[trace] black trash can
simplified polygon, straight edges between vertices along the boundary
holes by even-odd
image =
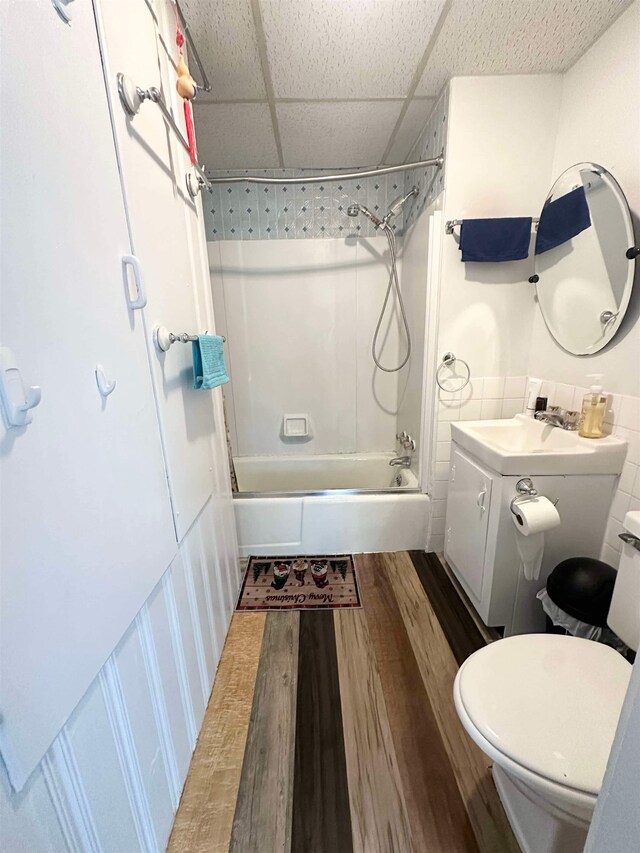
[[[588,557],[575,557],[563,561],[555,567],[547,579],[546,590],[549,597],[556,606],[574,619],[598,628],[607,629],[607,617],[611,602],[617,570],[602,561]],[[547,614],[547,632],[566,634],[570,632],[564,628],[554,625]]]

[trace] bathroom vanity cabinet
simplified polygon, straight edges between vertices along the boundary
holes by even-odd
[[[545,586],[547,576],[560,561],[573,556],[599,557],[609,511],[617,477],[611,474],[537,475],[524,470],[518,475],[503,475],[491,469],[454,441],[452,446],[444,548],[445,558],[485,624],[489,626],[504,626],[507,635],[545,630],[544,614],[535,593]],[[516,484],[522,477],[530,477],[538,493],[555,502],[561,518],[560,526],[546,533],[543,560],[539,578],[533,582],[525,579],[516,545],[516,532],[511,517],[510,502],[516,495]]]

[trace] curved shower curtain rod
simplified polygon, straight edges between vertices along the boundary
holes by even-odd
[[[320,183],[371,177],[379,175],[408,171],[417,168],[435,166],[441,169],[445,161],[443,153],[438,157],[395,166],[380,167],[364,171],[329,175],[315,175],[295,177],[269,177],[256,175],[208,176],[209,184],[244,182],[262,184],[276,184],[283,185]]]

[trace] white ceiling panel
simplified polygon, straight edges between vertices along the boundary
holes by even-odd
[[[405,97],[414,74],[436,25],[445,0],[261,0],[261,5],[269,63],[276,98],[318,99],[347,98]]]
[[[204,161],[212,168],[271,168],[279,165],[270,112],[276,114],[285,166],[340,168],[406,160],[432,105],[425,100],[437,96],[450,77],[463,75],[549,73],[567,70],[633,0],[383,0],[182,0],[183,9],[214,89],[197,104],[198,137]],[[394,128],[403,102],[409,105],[395,137]],[[207,108],[205,101],[234,102]],[[425,67],[416,89],[416,76]]]
[[[200,104],[194,103],[194,117],[200,162],[205,164],[210,170],[223,169],[274,168],[279,166],[278,156],[268,104]]]
[[[435,102],[435,98],[414,98],[410,102],[386,160],[388,164],[398,164],[404,162],[425,124]]]
[[[255,99],[265,99],[266,95],[251,8],[249,0],[181,0],[181,7],[212,86],[211,97],[220,100]],[[192,68],[194,75],[198,77],[197,68]]]
[[[278,103],[276,107],[282,142],[285,167],[328,168],[374,165],[380,162],[402,105],[402,100],[370,102],[334,102]]]
[[[570,67],[629,4],[630,0],[498,0],[454,0],[427,64],[415,95],[436,96],[450,76],[515,73],[543,73],[563,71]]]

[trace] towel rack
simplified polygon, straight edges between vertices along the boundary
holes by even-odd
[[[184,343],[198,341],[198,335],[192,335],[186,333],[175,334],[169,331],[165,326],[154,326],[153,333],[153,339],[156,349],[160,352],[167,352],[173,343],[180,342]],[[221,335],[223,342],[226,342],[226,337]]]
[[[449,235],[453,234],[455,227],[462,225],[464,220],[458,219],[453,220],[447,220],[445,224],[445,234]],[[536,229],[539,222],[539,217],[532,217],[532,223]]]
[[[436,371],[436,382],[440,389],[449,393],[457,393],[467,386],[470,380],[470,369],[468,364],[465,360],[457,358],[451,351],[444,354],[444,355]],[[444,385],[440,374],[443,368],[447,367],[453,370],[456,361],[463,365],[466,372],[466,376],[453,376],[452,379],[460,379],[461,383],[458,387],[452,388]]]
[[[151,87],[145,90],[135,85],[132,80],[121,73],[117,73],[117,88],[122,105],[127,115],[132,119],[138,112],[143,102],[147,100],[156,103],[168,124],[186,151],[190,153],[189,144],[178,126],[161,93],[157,87]],[[192,167],[196,174],[196,182],[192,181],[192,175],[190,171],[186,173],[185,179],[187,190],[194,199],[203,187],[212,192],[212,187],[206,176],[203,168],[197,163],[193,163]]]

